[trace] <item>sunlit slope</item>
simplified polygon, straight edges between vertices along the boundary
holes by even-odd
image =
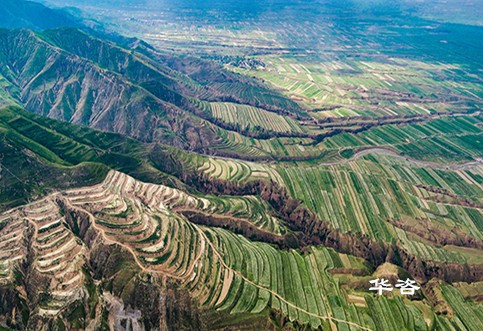
[[[253,242],[224,230],[196,225],[177,212],[178,207],[204,208],[207,202],[168,187],[142,183],[118,172],[110,172],[105,181],[99,185],[66,191],[61,194],[56,194],[34,204],[7,212],[1,215],[2,233],[19,233],[3,244],[7,253],[2,256],[2,282],[7,284],[13,280],[13,272],[26,257],[26,248],[21,234],[32,230],[36,272],[54,280],[48,288],[40,289],[40,294],[46,291],[52,294],[34,313],[54,319],[72,300],[76,292],[81,290],[85,279],[80,269],[87,250],[91,250],[100,245],[117,245],[128,254],[138,273],[165,275],[187,290],[205,307],[233,314],[261,312],[268,307],[275,309],[292,321],[326,329],[351,330],[384,330],[397,327],[406,330],[429,329],[428,320],[440,324],[447,330],[452,323],[463,323],[471,329],[478,327],[478,308],[465,304],[458,291],[446,285],[442,286],[444,299],[450,302],[457,301],[461,308],[455,307],[455,315],[449,319],[435,315],[400,297],[382,298],[366,294],[349,294],[329,271],[335,268],[349,268],[359,270],[363,274],[370,275],[371,270],[358,259],[323,248],[309,248],[303,255],[294,250],[282,251],[267,244]],[[70,262],[77,259],[81,262],[77,268]],[[111,284],[100,293],[108,294]],[[100,279],[107,284],[108,279]]]
[[[145,141],[160,141],[188,149],[202,149],[211,144],[217,144],[219,130],[224,130],[203,117],[203,112],[192,103],[199,98],[210,101],[230,101],[268,109],[272,111],[300,112],[300,108],[277,92],[268,89],[256,80],[226,71],[220,66],[193,58],[179,58],[159,52],[143,42],[134,39],[131,43],[124,39],[125,48],[106,39],[99,39],[77,29],[58,29],[39,32],[24,30],[1,30],[0,35],[0,102],[4,104],[20,104],[30,111],[59,120],[86,125],[97,129],[124,134]],[[221,82],[233,86],[233,92],[221,86]]]

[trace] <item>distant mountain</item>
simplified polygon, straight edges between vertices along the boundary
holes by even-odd
[[[41,30],[62,27],[78,27],[82,26],[80,20],[69,14],[61,10],[52,9],[36,2],[20,0],[2,0],[0,8],[0,27],[5,28],[28,28]]]
[[[82,31],[74,29],[60,29],[37,32],[25,30],[0,30],[0,87],[0,104],[17,104],[35,113],[64,121],[86,125],[98,129],[124,134],[145,141],[160,141],[188,149],[202,149],[217,140],[216,126],[202,118],[202,112],[196,108],[194,100],[199,97],[209,101],[225,101],[238,102],[278,111],[300,112],[295,103],[266,88],[255,81],[227,71],[220,66],[196,59],[180,58],[157,52],[141,41],[125,39],[125,48],[107,40],[94,37]]]

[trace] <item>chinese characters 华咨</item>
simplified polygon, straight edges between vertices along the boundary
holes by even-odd
[[[416,290],[420,290],[420,287],[416,285],[416,281],[409,279],[404,280],[398,280],[396,286],[394,287],[399,288],[401,295],[414,295]],[[390,281],[383,278],[381,279],[377,279],[369,281],[373,286],[368,289],[371,291],[378,291],[378,295],[382,295],[384,291],[392,292],[394,290],[393,286],[388,282]]]

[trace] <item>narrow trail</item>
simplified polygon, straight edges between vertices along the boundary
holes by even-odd
[[[368,331],[373,331],[373,329],[348,321],[339,319],[329,316],[324,316],[313,313],[292,303],[276,292],[253,282],[241,273],[228,266],[223,259],[222,255],[218,251],[204,233],[199,226],[190,222],[194,227],[200,236],[201,240],[201,246],[200,251],[194,262],[191,265],[189,269],[185,272],[183,276],[179,276],[163,270],[154,270],[144,266],[137,256],[136,252],[130,246],[115,240],[111,239],[106,235],[104,230],[97,225],[95,221],[95,217],[89,212],[81,208],[72,205],[68,199],[62,199],[69,208],[87,213],[90,222],[95,229],[98,230],[103,239],[107,242],[111,242],[119,245],[131,253],[135,262],[143,272],[150,273],[156,273],[176,279],[183,280],[190,276],[195,266],[206,251],[206,242],[223,267],[237,275],[247,282],[259,289],[269,292],[271,294],[287,305],[308,315],[319,319],[328,321],[332,324],[334,321],[352,326]]]
[[[268,292],[289,306],[302,312],[310,316],[314,317],[331,322],[335,321],[359,328],[363,330],[373,331],[373,329],[359,325],[359,324],[345,320],[338,319],[330,316],[322,316],[308,311],[290,302],[276,292],[260,285],[255,283],[249,279],[240,272],[233,269],[226,264],[221,255],[206,236],[203,232],[201,232],[214,254],[219,260],[223,267],[237,275],[243,279],[243,280],[259,289],[264,290]]]

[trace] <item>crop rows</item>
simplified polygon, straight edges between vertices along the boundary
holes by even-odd
[[[280,251],[267,244],[252,242],[243,237],[221,229],[198,227],[175,213],[181,204],[197,208],[201,202],[182,193],[162,186],[140,183],[126,176],[111,172],[110,176],[98,191],[67,193],[73,204],[102,212],[96,215],[96,222],[109,238],[133,248],[141,264],[148,270],[161,272],[179,280],[203,305],[232,313],[257,313],[268,307],[276,308],[290,319],[316,327],[330,328],[332,324],[340,330],[357,330],[365,327],[374,330],[387,330],[402,325],[407,329],[426,329],[423,314],[416,308],[408,305],[399,298],[358,297],[356,305],[353,295],[349,296],[339,288],[337,281],[327,271],[334,268],[351,268],[351,259],[357,269],[362,265],[352,258],[321,248],[311,248],[309,253],[302,255],[295,251]]]
[[[449,230],[455,225],[475,238],[482,238],[481,205],[483,171],[481,165],[466,169],[455,170],[432,168],[383,155],[373,156],[369,155],[352,162],[330,166],[298,167],[277,166],[233,160],[198,157],[195,163],[198,164],[198,170],[214,178],[244,182],[256,179],[264,179],[274,181],[286,187],[292,196],[303,201],[305,205],[316,212],[322,220],[326,220],[345,232],[350,231],[364,233],[375,239],[389,241],[397,237],[410,252],[427,260],[444,261],[452,261],[465,260],[462,254],[456,250],[437,248],[414,238],[408,240],[404,231],[399,231],[387,220],[401,220],[405,223],[418,222],[418,220],[430,220]]]
[[[239,270],[241,280],[237,280],[237,274],[231,279],[230,293],[222,300],[218,299],[216,307],[220,310],[226,310],[232,313],[250,312],[254,313],[259,312],[268,305],[280,311],[290,319],[309,324],[315,328],[320,326],[324,329],[351,330],[393,330],[397,329],[412,330],[424,330],[428,329],[421,311],[398,297],[390,298],[382,297],[349,295],[339,287],[338,282],[328,271],[341,265],[341,260],[346,260],[347,256],[340,255],[324,248],[311,248],[310,252],[301,255],[295,251],[280,251],[261,243],[253,243],[240,236],[234,236],[226,231],[213,229],[208,232],[210,237],[218,237],[219,246],[226,247],[223,251],[226,265],[231,269]]]
[[[253,131],[254,127],[259,127],[268,131],[278,132],[283,133],[302,132],[300,125],[294,120],[288,117],[286,117],[258,108],[250,106],[232,103],[212,103],[204,102],[200,104],[204,111],[209,112],[211,116],[219,119],[228,124],[239,125],[241,130]]]
[[[264,179],[274,181],[280,181],[280,177],[274,168],[270,166],[258,163],[235,160],[216,158],[205,158],[203,164],[198,169],[198,171],[202,172],[211,177],[221,179],[240,182],[243,182],[249,179]]]
[[[341,150],[349,148],[358,149],[381,147],[389,148],[400,154],[419,159],[436,161],[447,160],[456,161],[469,160],[483,156],[481,152],[483,148],[479,126],[483,123],[479,117],[465,116],[453,117],[455,118],[444,117],[427,122],[395,125],[393,124],[372,128],[357,134],[351,133],[341,133],[325,139],[321,142],[314,145],[312,140],[308,138],[280,138],[262,139],[250,138],[233,131],[217,129],[221,141],[210,148],[230,153],[253,157],[265,157],[269,156],[282,157],[318,157],[323,156],[327,158],[338,154]],[[429,149],[433,153],[426,153]]]
[[[450,262],[459,263],[466,262],[466,258],[464,255],[454,251],[446,250],[443,248],[432,245],[413,239],[408,238],[408,236],[406,232],[400,229],[396,228],[397,236],[401,243],[407,250],[408,252],[425,260],[430,261]]]
[[[308,247],[304,255],[294,250],[279,250],[268,244],[250,241],[244,237],[222,229],[203,227],[192,223],[177,211],[183,208],[210,210],[220,208],[210,197],[199,198],[164,186],[142,183],[118,172],[111,171],[103,183],[96,186],[70,190],[0,216],[2,238],[12,239],[2,243],[1,266],[12,265],[12,261],[24,259],[25,253],[22,244],[21,232],[35,228],[34,247],[37,256],[35,264],[39,273],[49,274],[55,280],[50,283],[53,299],[42,308],[44,314],[55,315],[72,296],[80,290],[79,282],[83,277],[80,266],[85,263],[84,246],[68,228],[93,228],[106,243],[116,243],[130,252],[141,270],[168,276],[185,288],[204,306],[233,314],[261,312],[268,307],[276,309],[291,320],[317,328],[344,330],[388,330],[397,327],[410,330],[415,326],[422,330],[428,329],[421,310],[397,297],[389,298],[349,293],[342,289],[329,270],[344,268],[368,272],[361,260],[324,248]],[[77,219],[67,227],[59,207],[62,200],[62,209],[70,215],[89,215]],[[458,318],[472,319],[478,311],[465,308],[458,312]],[[451,318],[444,323],[457,323]]]
[[[441,285],[441,292],[444,298],[448,303],[455,315],[451,320],[443,316],[437,318],[437,322],[439,329],[458,330],[479,330],[483,329],[483,305],[480,303],[471,304],[468,300],[465,300],[459,291],[453,287],[448,285]]]
[[[274,105],[281,109],[289,111],[296,108],[295,104],[291,100],[282,97],[276,93],[267,93],[267,90],[263,90],[255,86],[250,86],[244,85],[234,82],[225,82],[221,83],[214,83],[210,85],[217,90],[221,90],[224,91],[228,94],[236,96],[246,100],[251,100],[255,105]]]
[[[253,70],[233,69],[239,72],[250,75],[254,75],[269,82],[279,89],[283,89],[286,95],[293,98],[306,107],[316,110],[313,116],[317,118],[357,116],[369,116],[373,117],[403,115],[414,115],[438,112],[450,112],[456,109],[466,109],[464,103],[450,105],[446,101],[450,95],[454,98],[478,100],[480,87],[469,82],[463,83],[449,73],[457,67],[440,63],[434,64],[417,61],[392,58],[383,62],[373,61],[349,61],[345,58],[343,63],[324,56],[318,61],[307,61],[301,57],[294,57],[264,56],[263,59],[269,66],[262,70]],[[329,109],[321,111],[317,110],[325,107]],[[434,79],[434,75],[438,75],[439,79]],[[443,74],[446,79],[440,79]]]
[[[32,275],[36,275],[39,279],[45,279],[47,285],[39,291],[48,296],[49,300],[39,303],[38,312],[39,316],[48,315],[53,316],[60,312],[64,305],[82,295],[82,292],[78,285],[84,281],[83,267],[86,262],[86,253],[85,249],[65,225],[65,218],[60,214],[59,210],[53,201],[48,198],[24,207],[19,208],[0,216],[0,233],[2,238],[0,260],[3,271],[0,275],[0,282],[7,283],[14,281],[13,269],[20,264],[26,262],[28,250],[35,252]],[[33,235],[33,239],[30,243],[28,238]]]
[[[482,167],[466,170],[452,171],[411,167],[403,163],[394,165],[394,159],[384,163],[384,157],[368,157],[357,161],[337,166],[287,168],[281,167],[277,168],[286,186],[293,197],[300,199],[310,208],[318,213],[320,218],[328,221],[341,230],[364,233],[375,239],[388,241],[398,237],[393,226],[386,221],[392,219],[431,220],[439,223],[444,227],[454,224],[476,238],[482,238],[481,218],[483,213],[480,208],[467,206],[456,200],[446,204],[443,195],[427,190],[431,187],[440,188],[445,193],[457,197],[464,197],[480,204],[483,191],[480,183],[483,173]],[[429,253],[436,260],[447,259],[442,254]]]
[[[423,159],[427,159],[429,149],[432,158],[441,159],[470,159],[480,157],[483,149],[480,126],[482,122],[480,118],[463,116],[452,118],[443,118],[421,124],[399,125],[390,125],[373,129],[359,134],[350,134],[344,133],[327,139],[318,147],[324,149],[355,148],[381,146],[388,146],[402,154],[408,155],[414,158]]]
[[[290,252],[281,252],[266,244],[256,244],[225,230],[216,229],[208,230],[194,225],[175,213],[180,202],[195,208],[200,202],[194,198],[182,197],[183,193],[160,186],[141,183],[119,173],[111,172],[104,183],[92,189],[69,191],[66,195],[72,205],[77,207],[95,211],[95,225],[110,240],[121,243],[130,249],[134,253],[142,268],[163,273],[177,279],[204,305],[232,312],[259,312],[269,305],[279,309],[293,320],[297,320],[317,326],[324,322],[332,310],[329,303],[317,305],[324,296],[323,288],[330,289],[336,283],[326,274],[319,274],[318,270],[324,270],[330,255],[326,250],[315,250],[310,261],[294,251]],[[303,288],[310,288],[311,297],[307,299],[303,293],[294,287],[300,282]],[[343,312],[335,313],[333,317],[345,320],[347,316]],[[341,294],[334,291],[333,296]],[[281,268],[287,272],[280,273]]]
[[[211,146],[214,149],[230,153],[235,153],[241,155],[253,157],[265,157],[269,156],[290,157],[302,157],[319,155],[323,151],[317,146],[311,146],[310,143],[313,142],[310,138],[278,138],[262,139],[250,138],[233,131],[222,130],[218,130],[217,135],[221,138],[221,142]]]

